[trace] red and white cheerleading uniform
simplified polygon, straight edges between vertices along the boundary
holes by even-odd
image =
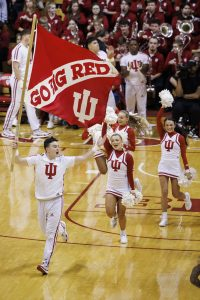
[[[127,133],[127,137],[124,141],[124,145],[123,145],[126,150],[135,151],[135,134],[133,128],[132,128],[128,125],[120,126],[122,125],[117,124],[116,123],[113,127],[114,132],[120,132],[118,133],[122,132],[124,137],[125,137],[125,134],[123,133]]]
[[[108,140],[107,138],[104,144],[104,145],[107,155],[108,178],[107,185],[106,193],[108,194],[112,194],[117,197],[122,197],[123,193],[128,192],[131,190],[134,190],[133,172],[133,168],[134,162],[132,155],[128,152],[124,151],[120,151],[114,150]],[[107,128],[107,126],[103,126],[102,135],[103,136],[105,135],[105,131]]]
[[[158,132],[160,136],[161,142],[161,159],[158,166],[158,174],[161,176],[165,176],[173,178],[177,178],[180,176],[181,172],[180,156],[181,154],[182,158],[185,169],[189,169],[188,162],[186,156],[186,145],[184,137],[178,133],[174,132],[168,133],[163,129],[161,121],[161,117],[163,116],[163,109],[162,107],[158,113],[157,120],[157,126]]]
[[[27,162],[29,166],[34,166],[35,170],[35,196],[38,200],[38,217],[41,228],[43,232],[46,236],[46,242],[44,252],[44,262],[48,265],[50,261],[54,249],[59,228],[62,211],[63,204],[63,200],[64,176],[67,169],[74,166],[75,158],[76,157],[60,156],[50,161],[46,155],[46,154],[26,157]]]
[[[133,176],[132,177],[133,167],[133,159],[130,153],[122,151],[120,151],[112,150],[107,160],[108,174],[106,193],[108,194],[112,194],[117,197],[122,197],[123,193],[129,192],[132,189],[134,189]]]

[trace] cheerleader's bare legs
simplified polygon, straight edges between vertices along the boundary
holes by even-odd
[[[171,180],[171,184],[172,192],[173,197],[180,200],[184,200],[185,204],[186,210],[190,210],[192,205],[190,200],[190,196],[188,192],[184,193],[180,191],[180,185],[179,187],[177,178],[170,178],[166,176],[159,176],[161,191],[161,198],[162,216],[161,221],[159,224],[159,226],[163,227],[167,225],[168,223],[167,209],[168,207],[168,185],[169,179]]]
[[[126,215],[125,217],[126,208],[121,203],[121,199],[116,198],[114,195],[110,194],[106,194],[105,206],[106,208],[106,213],[109,218],[111,218],[111,226],[114,227],[117,225],[117,217],[118,217],[120,229],[121,229],[120,234],[120,239],[121,243],[126,243],[128,242],[126,232]],[[116,212],[116,208],[117,206],[117,210]]]

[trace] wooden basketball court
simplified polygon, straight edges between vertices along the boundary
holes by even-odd
[[[138,144],[134,154],[135,164],[135,173],[140,179],[143,185],[143,201],[133,208],[127,210],[127,231],[129,241],[127,245],[120,245],[119,238],[119,228],[111,229],[109,221],[105,213],[104,198],[106,183],[106,175],[99,175],[95,162],[91,159],[73,168],[65,176],[65,202],[63,218],[67,223],[69,234],[69,242],[65,243],[59,238],[51,263],[48,276],[42,276],[36,269],[37,264],[41,262],[45,239],[40,230],[37,219],[37,205],[34,195],[34,169],[15,165],[14,172],[10,173],[10,167],[12,150],[10,141],[4,138],[0,139],[1,196],[0,209],[0,239],[1,243],[0,252],[1,263],[0,268],[0,299],[5,300],[69,300],[161,300],[195,300],[200,299],[200,290],[191,284],[189,280],[192,268],[197,264],[200,250],[200,219],[199,215],[200,207],[200,199],[199,178],[187,189],[191,194],[193,205],[192,211],[186,211],[182,201],[177,201],[169,194],[169,225],[165,228],[159,228],[160,206],[160,191],[157,173],[157,167],[160,156],[160,148],[158,139],[154,135],[150,138],[136,140]],[[78,155],[85,152],[90,146],[81,144],[81,130],[74,130],[58,127],[51,131],[60,141],[61,149],[65,155]],[[190,145],[187,152],[190,165],[200,173],[200,141],[190,140]],[[19,148],[21,155],[28,155],[43,152],[43,140],[39,139],[31,143],[29,139],[25,142],[21,142]],[[30,129],[28,125],[22,125],[21,129],[23,137],[28,138]]]

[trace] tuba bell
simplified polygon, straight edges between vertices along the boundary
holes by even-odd
[[[162,23],[160,26],[160,31],[161,35],[165,37],[166,38],[170,38],[172,36],[173,32],[172,26],[170,24],[166,23]]]
[[[181,33],[185,35],[187,35],[193,32],[194,30],[194,26],[192,21],[190,20],[184,20],[182,21],[178,21],[177,24],[177,28],[179,31]]]

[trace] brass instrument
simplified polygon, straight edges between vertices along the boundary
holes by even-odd
[[[150,106],[152,105],[155,99],[156,93],[154,84],[153,86],[151,81],[152,69],[152,61],[150,58],[149,63],[149,70],[146,76],[147,82],[146,86],[147,94],[147,105]]]
[[[190,34],[194,31],[194,27],[193,22],[192,20],[184,20],[182,21],[178,21],[177,24],[177,29],[178,29],[180,33],[179,37],[182,42],[184,46],[185,49],[189,44],[191,40]]]
[[[179,31],[181,33],[185,35],[187,35],[193,32],[194,31],[194,27],[193,22],[192,20],[185,20],[181,21],[177,21],[177,28]]]
[[[161,35],[165,37],[166,38],[170,38],[172,36],[173,32],[172,26],[170,24],[166,23],[162,23],[160,26],[160,31]]]

